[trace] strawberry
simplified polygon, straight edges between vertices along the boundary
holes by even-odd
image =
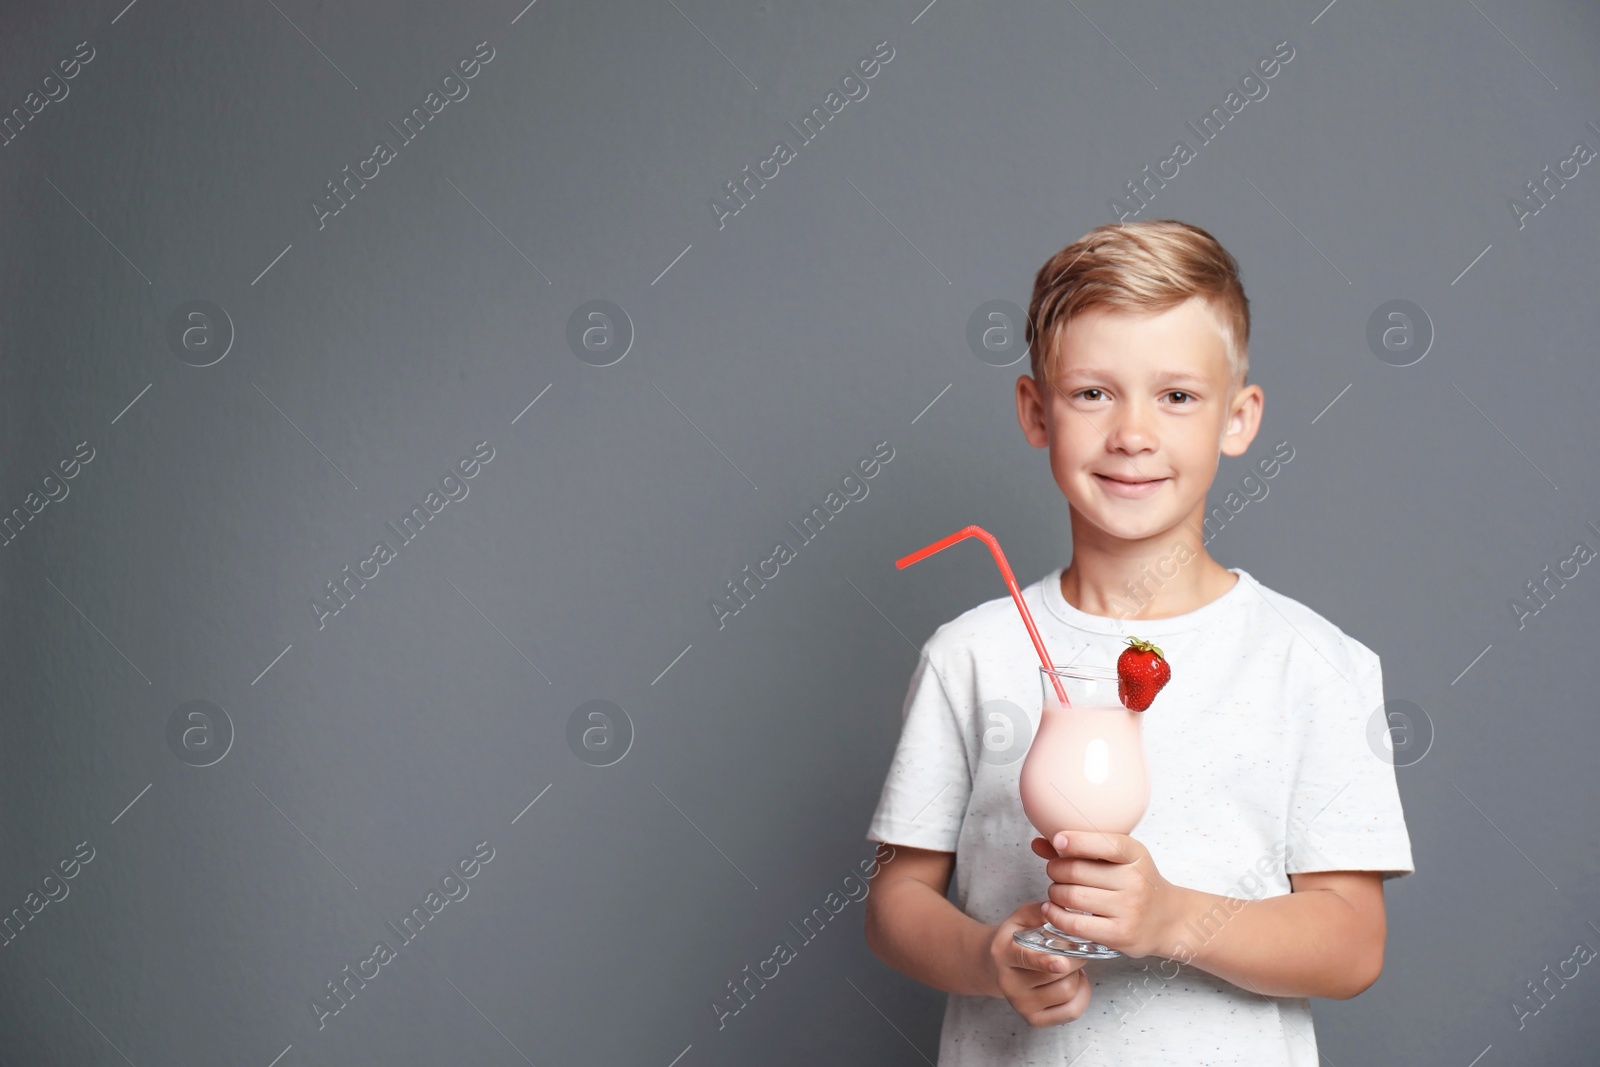
[[[1129,647],[1123,650],[1117,661],[1119,700],[1130,710],[1142,712],[1149,707],[1158,693],[1171,678],[1171,669],[1160,649],[1152,643],[1136,637],[1129,637]]]

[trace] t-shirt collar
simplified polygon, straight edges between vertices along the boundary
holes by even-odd
[[[1228,569],[1239,577],[1232,588],[1213,601],[1185,614],[1159,619],[1126,619],[1090,614],[1067,602],[1061,592],[1060,580],[1065,567],[1055,569],[1041,580],[1043,602],[1051,614],[1071,627],[1091,633],[1121,637],[1134,633],[1143,638],[1159,637],[1183,632],[1214,623],[1256,592],[1246,587],[1256,584],[1253,578],[1245,569],[1234,567]]]

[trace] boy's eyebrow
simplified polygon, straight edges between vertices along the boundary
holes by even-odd
[[[1099,379],[1115,377],[1115,372],[1098,368],[1071,368],[1061,372],[1060,377],[1062,381],[1081,379]],[[1210,384],[1206,376],[1186,371],[1174,371],[1158,375],[1157,381],[1165,383],[1177,383],[1192,384],[1204,386]]]

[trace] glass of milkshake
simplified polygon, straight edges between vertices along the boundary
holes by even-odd
[[[1146,812],[1150,790],[1142,743],[1142,713],[1127,709],[1119,699],[1117,670],[1107,667],[1077,665],[1040,669],[1043,698],[1039,726],[1020,771],[1021,802],[1028,819],[1048,843],[1060,831],[1130,834]],[[1014,940],[1027,948],[1067,956],[1098,959],[1116,958],[1123,954],[1095,941],[1066,933],[1049,924],[1015,933]],[[1058,692],[1064,688],[1071,706],[1063,706]]]

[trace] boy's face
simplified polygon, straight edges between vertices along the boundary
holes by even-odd
[[[1037,448],[1049,448],[1051,469],[1074,514],[1074,539],[1093,531],[1079,528],[1083,520],[1114,540],[1136,541],[1161,536],[1188,521],[1198,527],[1220,454],[1244,454],[1258,429],[1264,397],[1258,384],[1236,389],[1231,379],[1224,342],[1196,298],[1153,316],[1100,309],[1074,316],[1060,334],[1053,382],[1042,387],[1025,373],[1017,382],[1018,416],[1028,442]]]

